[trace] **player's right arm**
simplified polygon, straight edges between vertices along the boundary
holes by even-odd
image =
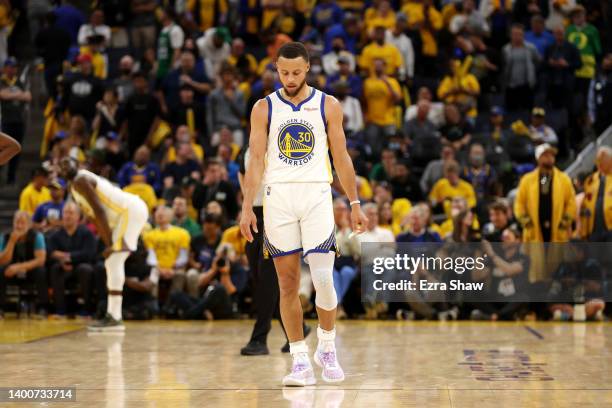
[[[6,163],[17,154],[21,151],[21,145],[14,139],[8,135],[4,133],[0,132],[0,165],[4,165]]]
[[[77,176],[73,182],[73,188],[81,195],[85,198],[93,211],[95,216],[92,220],[96,226],[99,234],[106,247],[111,249],[112,245],[112,233],[104,210],[95,191],[95,182],[84,176]]]
[[[254,106],[251,113],[251,130],[249,142],[249,151],[250,156],[244,179],[243,203],[240,224],[242,235],[250,242],[254,241],[251,229],[257,233],[257,220],[253,210],[253,203],[263,177],[265,165],[265,156],[267,148],[268,102],[264,99],[260,99]]]

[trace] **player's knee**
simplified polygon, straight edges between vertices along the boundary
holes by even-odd
[[[298,295],[300,279],[299,278],[299,273],[286,273],[279,273],[278,278],[280,294],[281,297],[297,297]]]
[[[308,255],[308,260],[311,272],[311,276],[316,292],[315,304],[320,308],[324,310],[332,310],[336,308],[337,304],[337,296],[333,282],[333,271],[334,253],[312,253]]]

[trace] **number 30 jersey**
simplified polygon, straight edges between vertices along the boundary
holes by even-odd
[[[268,105],[268,130],[266,163],[263,181],[264,185],[279,183],[313,183],[317,182],[332,183],[332,175],[328,152],[327,124],[325,118],[325,98],[326,94],[309,86],[310,92],[308,97],[296,106],[284,98],[279,90],[267,96],[266,100]]]

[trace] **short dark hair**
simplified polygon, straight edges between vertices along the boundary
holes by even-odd
[[[279,50],[277,55],[277,59],[281,57],[289,59],[293,59],[301,57],[308,63],[310,62],[309,54],[305,46],[300,42],[290,42],[281,46]]]

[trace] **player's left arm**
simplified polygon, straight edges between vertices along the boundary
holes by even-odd
[[[21,151],[21,147],[20,143],[8,135],[4,133],[0,132],[0,165],[4,165],[12,158]]]
[[[358,196],[356,181],[356,176],[352,161],[348,153],[346,146],[346,139],[343,128],[343,113],[341,104],[333,97],[329,96],[325,96],[325,118],[327,122],[327,130],[329,146],[338,178],[350,202],[357,202],[351,205],[351,216],[352,228],[354,232],[359,233],[363,232],[367,223],[367,219],[358,202]]]

